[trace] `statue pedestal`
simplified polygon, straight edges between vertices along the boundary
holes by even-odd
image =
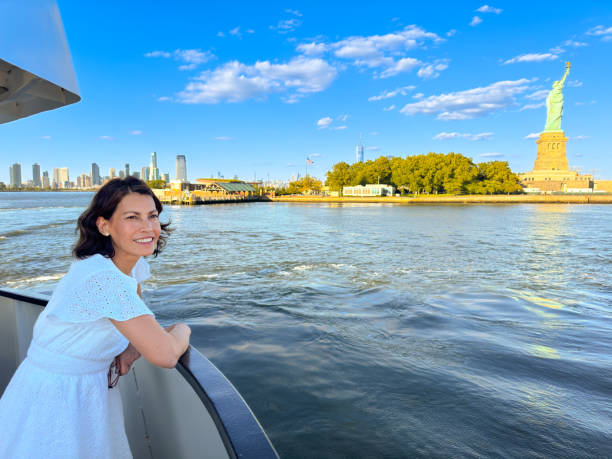
[[[536,142],[538,146],[537,151],[537,156],[533,170],[544,170],[569,171],[569,165],[566,154],[566,143],[568,139],[562,130],[558,131],[548,131],[542,132],[539,138]]]

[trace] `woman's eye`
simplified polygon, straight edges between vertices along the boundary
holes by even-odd
[[[158,219],[158,215],[151,215],[150,218],[154,220]]]
[[[137,217],[133,215],[131,216],[126,217],[129,219],[135,220]]]

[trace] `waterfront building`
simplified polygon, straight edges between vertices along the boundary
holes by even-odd
[[[185,155],[177,155],[176,160],[176,180],[178,180],[187,181],[186,166],[186,159]]]
[[[32,183],[34,187],[36,187],[40,188],[41,186],[40,166],[38,163],[34,163],[32,167]]]
[[[361,185],[353,186],[344,186],[342,192],[343,196],[360,196],[364,197],[371,196],[391,196],[395,193],[395,189],[392,185],[378,184],[366,184],[365,186]]]
[[[69,170],[66,166],[62,168],[53,168],[53,181],[56,185],[56,188],[70,188],[69,174]]]
[[[360,139],[360,144],[356,146],[356,162],[363,162],[364,160],[364,148],[362,143]]]
[[[129,177],[130,175],[130,167],[129,163],[126,163],[125,166],[125,177]]]
[[[10,185],[11,188],[16,188],[21,187],[22,183],[21,169],[21,165],[19,163],[15,163],[9,167]]]
[[[96,163],[92,163],[91,166],[91,177],[92,185],[94,186],[101,185],[101,180],[99,167]]]
[[[161,178],[161,180],[163,180],[167,185],[170,181],[169,176],[169,173],[164,173]]]
[[[134,175],[132,176],[138,179],[140,178],[140,172],[136,171],[135,172],[134,171],[132,175]]]
[[[116,177],[115,173],[115,169],[114,168],[110,168],[109,171],[109,177],[111,180],[115,178]]]
[[[151,160],[149,168],[149,180],[153,181],[154,180],[160,180],[160,176],[158,167],[157,166],[157,157],[156,152],[152,152],[151,155]]]
[[[48,171],[44,171],[42,175],[42,187],[46,189],[50,188],[50,183]]]
[[[119,173],[119,178],[125,178],[125,174],[124,170],[120,170]]]

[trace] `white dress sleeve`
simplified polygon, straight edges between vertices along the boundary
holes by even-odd
[[[133,276],[136,280],[138,284],[147,280],[151,277],[150,268],[149,263],[143,258],[145,257],[140,257],[131,272],[132,278]]]
[[[56,300],[48,314],[68,322],[90,322],[105,318],[111,318],[118,321],[125,321],[143,315],[154,315],[138,295],[136,279],[126,275],[115,269],[105,269],[94,273],[69,288],[64,297]]]

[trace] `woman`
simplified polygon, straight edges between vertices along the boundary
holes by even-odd
[[[163,329],[140,298],[140,282],[149,277],[149,267],[142,257],[161,253],[169,233],[168,224],[160,224],[161,203],[145,183],[133,177],[110,180],[97,192],[88,208],[78,219],[79,239],[72,252],[77,259],[57,286],[48,304],[36,322],[27,356],[16,372],[0,400],[0,458],[132,458],[123,424],[123,415],[119,389],[115,387],[118,377],[128,372],[132,363],[142,355],[149,363],[171,369],[189,345],[190,328],[182,323]]]

